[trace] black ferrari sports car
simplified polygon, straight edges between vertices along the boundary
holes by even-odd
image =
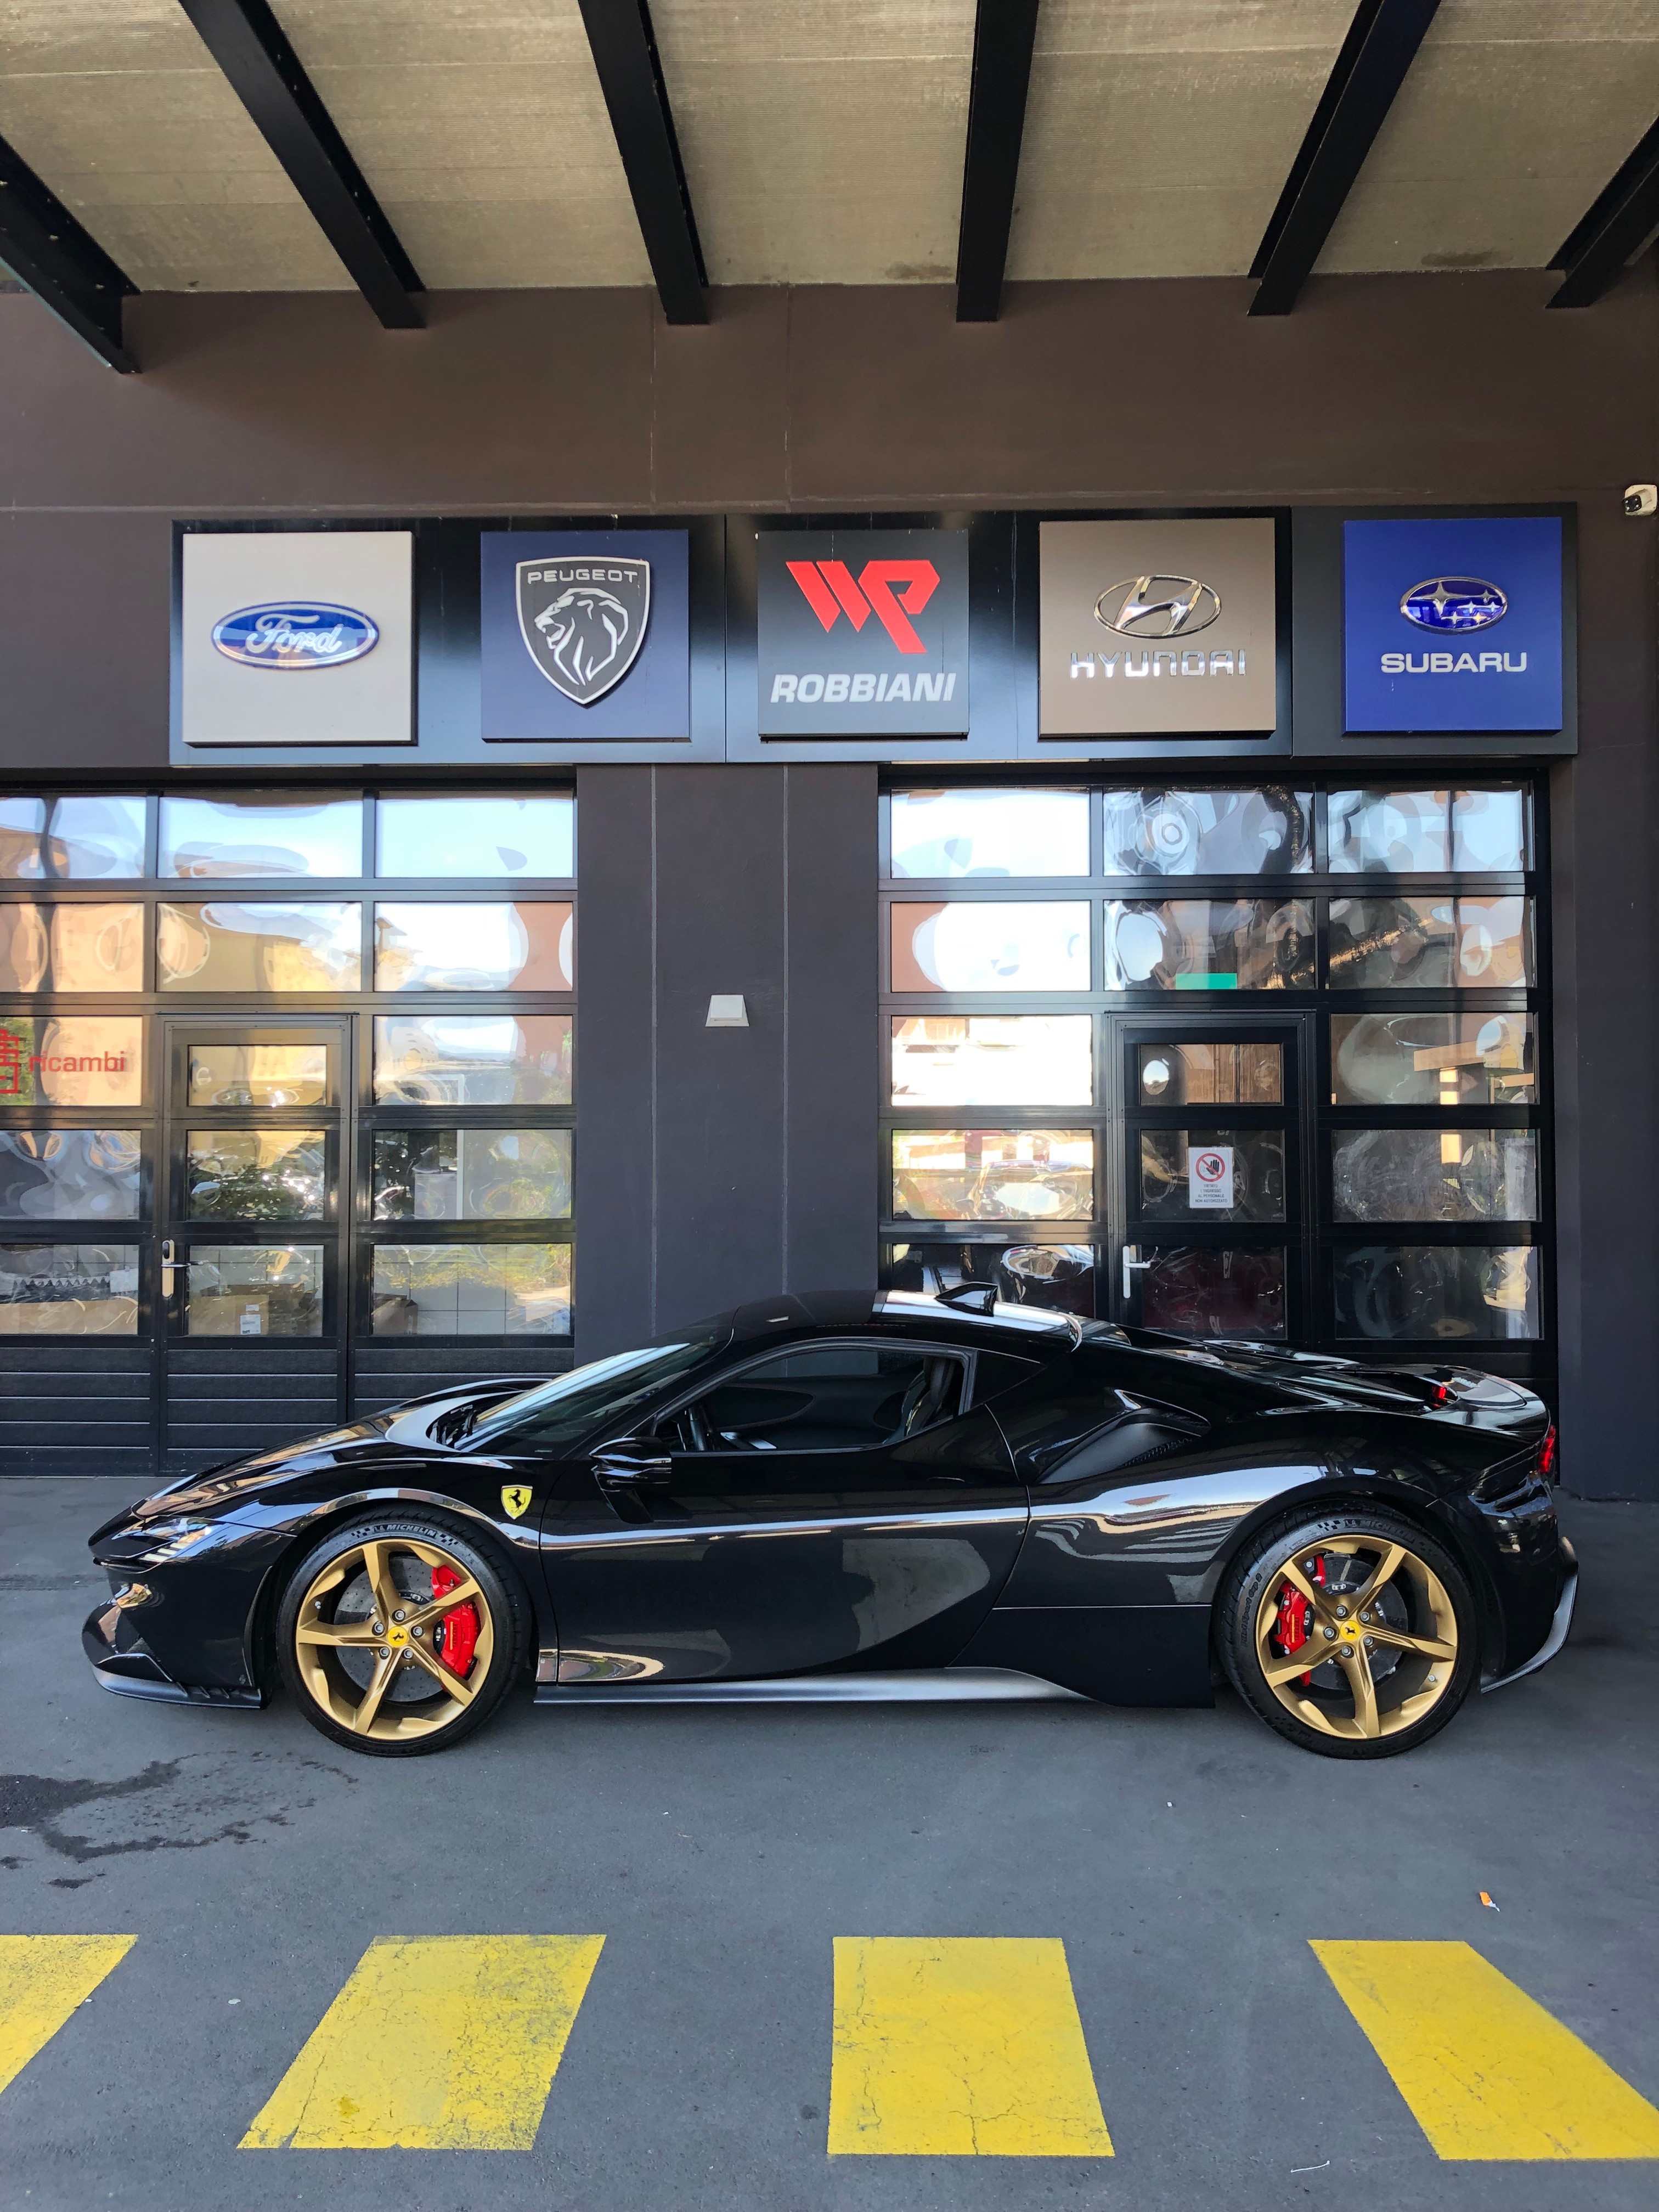
[[[112,1591],[85,1624],[84,1645],[105,1687],[137,1697],[257,1707],[281,1679],[313,1725],[340,1744],[380,1756],[435,1752],[475,1730],[526,1675],[540,1704],[1067,1697],[1121,1705],[1207,1705],[1223,1678],[1282,1736],[1334,1758],[1403,1752],[1443,1728],[1478,1680],[1490,1689],[1543,1665],[1567,1637],[1577,1572],[1550,1499],[1555,1435],[1540,1401],[1509,1382],[1450,1365],[1372,1366],[1233,1341],[1195,1346],[994,1299],[984,1285],[946,1292],[779,1296],[548,1379],[448,1389],[333,1432],[177,1482],[102,1526],[90,1541]]]

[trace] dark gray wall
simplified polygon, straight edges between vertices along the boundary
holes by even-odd
[[[871,1285],[874,1280],[877,1080],[877,782],[872,766],[584,769],[578,775],[581,902],[576,1188],[578,1357],[592,1357],[637,1340],[638,1334],[784,1289]],[[738,993],[746,1000],[748,1029],[708,1029],[710,995]]]

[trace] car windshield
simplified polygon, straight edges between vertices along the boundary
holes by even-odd
[[[483,1414],[471,1433],[471,1442],[511,1435],[515,1443],[556,1452],[569,1449],[599,1426],[624,1427],[645,1402],[671,1380],[701,1364],[730,1338],[730,1325],[723,1322],[686,1330],[670,1339],[583,1364],[547,1383],[515,1395]]]

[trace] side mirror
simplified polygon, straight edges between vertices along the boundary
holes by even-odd
[[[595,1473],[604,1480],[635,1486],[666,1481],[672,1472],[672,1460],[665,1452],[660,1440],[654,1437],[623,1437],[599,1445],[592,1455]]]

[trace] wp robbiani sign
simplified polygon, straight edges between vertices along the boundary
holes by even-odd
[[[964,736],[969,730],[968,537],[964,531],[921,529],[762,532],[758,541],[757,728],[763,738]]]

